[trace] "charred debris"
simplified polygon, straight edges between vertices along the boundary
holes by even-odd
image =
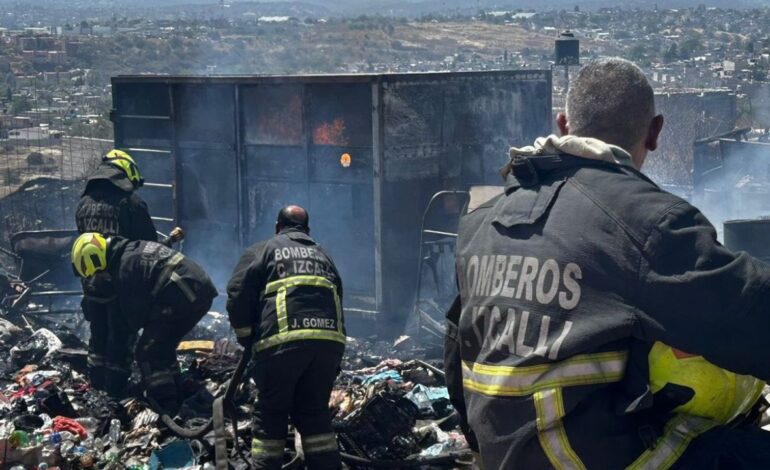
[[[219,428],[209,425],[215,400],[225,394],[241,353],[240,346],[228,340],[211,341],[229,335],[229,324],[213,311],[178,348],[185,401],[173,424],[167,425],[139,394],[139,374],[133,376],[130,397],[117,402],[88,384],[86,346],[79,337],[77,320],[52,315],[40,316],[22,309],[10,310],[4,306],[0,320],[0,467],[12,469],[82,469],[91,468],[124,469],[216,468],[217,461],[239,468],[247,468],[250,443],[250,413],[256,392],[248,379],[243,381],[226,412],[227,424]],[[439,361],[414,359],[431,355],[423,348],[417,347],[410,338],[402,338],[396,348],[390,343],[350,338],[345,359],[329,404],[334,416],[334,426],[345,461],[350,468],[463,468],[471,458],[448,397]],[[286,447],[286,468],[302,468],[302,457],[296,453],[291,434]],[[12,277],[2,305],[8,306],[27,286]],[[219,439],[227,445],[217,449]]]

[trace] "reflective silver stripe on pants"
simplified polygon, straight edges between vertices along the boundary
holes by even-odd
[[[240,338],[251,336],[253,332],[253,330],[251,326],[245,326],[247,327],[235,328],[234,327],[234,331],[237,337]]]
[[[263,439],[253,438],[252,442],[251,453],[253,457],[258,458],[276,459],[282,457],[284,453],[285,441],[284,439]]]
[[[627,357],[627,351],[577,355],[559,362],[541,364],[530,366],[504,366],[467,362],[463,362],[463,385],[466,390],[493,396],[527,396],[539,390],[560,387],[609,383],[621,380],[625,372]]]
[[[88,354],[87,363],[90,366],[98,367],[100,366],[104,366],[105,362],[105,355],[95,354]]]
[[[338,450],[338,446],[336,436],[334,433],[328,433],[324,434],[306,436],[302,436],[302,448],[305,453],[317,453],[334,452]]]
[[[558,470],[586,470],[585,466],[570,445],[562,421],[565,414],[561,390],[560,387],[536,392],[533,396],[537,415],[538,438],[542,448],[550,463]]]
[[[88,366],[94,368],[102,368],[118,372],[125,373],[130,373],[129,366],[113,363],[106,360],[106,356],[97,354],[89,354],[87,361]]]
[[[144,378],[145,384],[149,387],[157,387],[162,385],[175,384],[174,375],[174,371],[159,371],[146,375]]]
[[[699,417],[684,415],[678,415],[667,423],[663,435],[658,440],[654,448],[646,451],[632,464],[627,469],[632,470],[639,470],[646,469],[663,470],[668,469],[683,455],[691,441],[699,435],[718,425],[716,422]]]

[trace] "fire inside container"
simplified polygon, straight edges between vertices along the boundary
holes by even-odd
[[[345,308],[353,333],[357,318],[380,319],[387,326],[399,327],[415,301],[422,216],[432,195],[443,189],[465,190],[475,184],[502,184],[497,170],[507,161],[508,147],[530,144],[536,137],[551,132],[551,76],[549,71],[502,71],[488,72],[391,75],[209,77],[127,76],[113,78],[115,147],[129,150],[137,159],[149,184],[143,191],[161,230],[177,225],[186,229],[185,251],[196,260],[200,260],[222,290],[242,248],[271,235],[278,210],[290,202],[308,207],[314,237],[331,252],[345,282]]]

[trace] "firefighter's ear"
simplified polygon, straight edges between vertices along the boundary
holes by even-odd
[[[564,112],[560,112],[557,114],[556,121],[557,125],[562,136],[569,135],[569,125],[567,117]]]
[[[664,119],[663,115],[658,114],[652,119],[648,128],[647,136],[645,142],[645,148],[649,151],[655,151],[658,146],[658,140],[664,124]]]

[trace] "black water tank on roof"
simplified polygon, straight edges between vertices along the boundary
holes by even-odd
[[[579,49],[579,41],[569,30],[561,33],[555,44],[555,65],[579,65],[580,54]]]

